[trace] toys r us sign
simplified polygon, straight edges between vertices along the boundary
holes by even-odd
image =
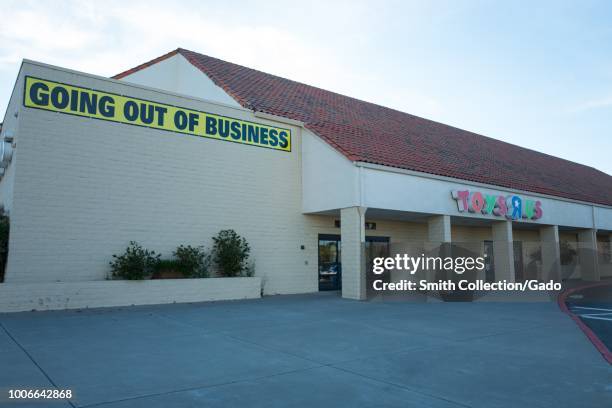
[[[478,191],[460,190],[452,190],[452,198],[456,200],[459,212],[465,212],[487,214],[514,220],[525,219],[536,220],[542,217],[543,213],[541,201],[524,199],[517,195],[498,195],[484,194]]]

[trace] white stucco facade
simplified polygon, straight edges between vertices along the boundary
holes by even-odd
[[[209,103],[204,101],[34,63],[26,62],[22,67],[14,97],[19,123],[14,160],[7,170],[7,175],[14,173],[14,189],[6,188],[13,181],[7,176],[0,181],[1,201],[11,203],[11,232],[8,263],[5,279],[6,283],[104,280],[108,276],[110,255],[121,253],[129,241],[134,240],[149,248],[167,256],[180,244],[212,246],[211,238],[221,229],[233,228],[249,241],[258,273],[264,280],[266,294],[316,291],[316,278],[308,266],[316,264],[315,244],[305,242],[314,235],[301,211],[300,160],[300,128],[292,127],[294,143],[291,153],[190,136],[146,128],[20,107],[24,76],[29,75],[75,85],[199,110],[260,123],[270,123],[241,108]]]

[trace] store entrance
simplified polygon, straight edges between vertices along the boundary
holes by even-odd
[[[320,291],[340,290],[341,286],[340,235],[319,234],[318,255],[318,266],[319,288]]]
[[[487,282],[492,282],[495,280],[494,261],[494,248],[493,241],[484,241],[484,248],[485,278]],[[514,269],[516,282],[521,282],[525,280],[525,276],[523,258],[523,247],[521,241],[514,241],[513,244]]]
[[[319,291],[326,291],[341,290],[341,277],[342,273],[341,258],[341,239],[340,235],[330,234],[320,234],[318,248],[318,265]],[[373,258],[389,256],[389,237],[379,237],[367,236],[366,239],[365,251],[367,268],[371,268]]]

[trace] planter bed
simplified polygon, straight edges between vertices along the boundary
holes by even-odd
[[[198,302],[224,300],[260,298],[261,277],[233,277],[227,278],[180,279],[161,279],[134,281],[120,280],[69,282],[29,283],[0,283],[0,312],[12,312],[36,310],[52,310],[105,307],[155,304]]]

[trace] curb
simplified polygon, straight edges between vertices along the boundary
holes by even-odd
[[[563,312],[570,316],[587,337],[593,344],[607,362],[612,365],[612,352],[607,347],[587,325],[575,314],[571,312],[567,306],[566,301],[567,297],[572,294],[579,291],[595,287],[612,285],[612,282],[599,282],[597,283],[591,284],[569,289],[561,293],[558,298],[558,306]]]

